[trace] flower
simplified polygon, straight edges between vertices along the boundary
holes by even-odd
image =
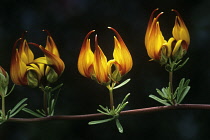
[[[180,15],[177,10],[172,9],[177,15],[175,19],[175,24],[173,28],[172,33],[173,37],[171,37],[167,42],[164,38],[160,29],[158,19],[163,13],[164,12],[159,13],[154,19],[154,13],[159,9],[155,9],[152,13],[149,20],[146,32],[145,39],[145,45],[149,56],[152,60],[156,60],[163,64],[167,63],[168,58],[173,57],[173,59],[181,59],[187,50],[190,43],[190,38],[188,30],[183,21]]]
[[[113,55],[113,59],[108,61],[102,50],[98,44],[97,38],[97,34],[95,37],[95,49],[94,54],[92,51],[90,45],[90,39],[88,39],[91,33],[93,33],[95,30],[90,31],[86,36],[83,42],[80,52],[78,60],[78,70],[80,74],[88,78],[91,78],[97,81],[98,83],[107,85],[112,80],[116,82],[120,80],[122,76],[129,72],[131,69],[133,64],[131,55],[124,42],[119,34],[114,28],[108,27],[110,29],[114,31],[116,35],[116,38],[114,35],[114,46],[115,44]],[[115,70],[113,73],[112,70],[112,65],[115,65]]]
[[[48,82],[53,82],[61,75],[64,70],[65,66],[63,61],[60,59],[58,51],[56,46],[52,38],[48,32],[48,34],[45,48],[40,45],[38,45],[34,43],[30,43],[39,48],[44,54],[44,55],[45,56],[34,59],[34,55],[32,51],[29,47],[28,43],[23,37],[17,40],[14,45],[12,52],[11,64],[10,71],[11,78],[14,83],[18,85],[28,85],[34,87],[40,86],[39,85],[41,81],[44,77],[49,77],[48,75],[57,75],[52,77],[55,78],[52,80],[48,78],[47,79]],[[19,46],[18,48],[16,47]]]

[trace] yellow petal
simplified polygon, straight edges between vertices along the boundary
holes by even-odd
[[[114,49],[113,56],[115,60],[116,60],[119,65],[117,65],[121,75],[123,75],[130,71],[132,67],[133,63],[131,55],[125,44],[123,40],[119,34],[114,28],[108,27],[110,29],[114,31],[116,35],[116,37],[114,37],[115,46]]]
[[[95,38],[95,48],[94,57],[93,66],[95,74],[96,77],[98,82],[101,83],[105,83],[109,82],[108,71],[107,59],[103,52],[99,46],[97,42],[97,35]]]
[[[58,50],[54,41],[51,36],[48,35],[47,38],[46,45],[45,49],[52,53],[53,54],[59,57],[60,57],[59,54]]]
[[[154,59],[155,60],[159,60],[160,58],[160,51],[162,47],[166,42],[167,41],[165,41],[159,26],[159,22],[156,22],[156,24],[154,24],[154,27],[152,27],[150,35],[148,40],[147,47],[146,45],[147,52],[150,58]]]
[[[94,33],[94,30],[93,30],[89,32],[86,36],[83,42],[82,47],[80,51],[80,53],[78,59],[78,70],[80,73],[82,75],[86,77],[90,78],[93,73],[93,65],[94,55],[92,51],[91,52],[90,44],[90,40],[88,38],[93,31]]]
[[[47,65],[51,66],[56,71],[58,75],[61,75],[65,68],[65,64],[64,63],[58,56],[50,52],[44,48],[40,45],[39,47],[43,52],[45,55],[47,63]]]
[[[26,64],[22,61],[18,51],[18,49],[16,49],[17,44],[20,42],[21,45],[22,39],[23,38],[21,38],[17,40],[14,45],[12,51],[11,63],[10,68],[10,76],[13,82],[14,83],[18,85],[27,85],[27,80],[25,75],[26,71]]]
[[[33,53],[29,47],[27,41],[23,39],[21,39],[20,46],[18,50],[21,60],[26,64],[32,62],[34,58],[34,54]]]
[[[175,12],[176,12],[177,15],[175,19],[175,25],[174,25],[172,33],[174,37],[177,41],[180,40],[185,40],[188,45],[190,44],[190,36],[187,28],[183,20],[178,12],[179,11],[177,11],[173,9],[171,10]]]
[[[12,53],[11,65],[10,70],[10,76],[13,82],[14,83],[18,85],[27,85],[27,80],[25,75],[26,71],[26,64],[21,60],[17,50],[16,51]]]
[[[44,64],[48,64],[46,58],[47,57],[40,57],[36,59],[32,62],[34,63],[36,63],[39,64],[37,63]]]
[[[156,18],[152,18],[154,17],[155,10],[156,11],[159,9],[155,9],[152,13],[149,20],[148,26],[146,31],[145,40],[145,44],[147,51],[148,54],[151,59],[155,60],[159,60],[160,58],[160,51],[162,47],[162,46],[166,44],[166,41],[165,41],[159,26],[158,18],[163,14],[163,12],[159,13]]]
[[[28,71],[32,70],[36,72],[38,79],[39,81],[44,75],[44,64],[42,64],[38,65],[33,63],[27,66],[27,71]]]

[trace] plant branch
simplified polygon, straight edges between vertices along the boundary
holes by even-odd
[[[169,82],[171,90],[172,96],[173,94],[173,72],[169,72]]]
[[[189,110],[210,110],[210,105],[206,104],[178,104],[180,105],[166,106],[161,106],[138,109],[135,109],[131,110],[121,111],[120,115],[123,116],[121,115],[139,114],[149,113],[161,111],[170,110],[182,110],[180,109]],[[101,117],[105,117],[106,115],[100,113],[96,113],[96,114],[76,115],[63,115],[53,116],[38,118],[11,118],[7,120],[10,122],[35,122],[42,121],[59,120],[84,120]]]

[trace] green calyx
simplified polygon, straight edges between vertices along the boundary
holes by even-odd
[[[117,82],[121,80],[122,78],[122,76],[120,72],[118,67],[114,64],[115,69],[112,73],[111,75],[111,79],[115,82]]]
[[[164,46],[161,48],[160,55],[161,53],[160,57],[159,62],[161,65],[165,65],[168,61],[168,57],[166,51],[167,53],[167,50],[165,46]]]
[[[49,83],[53,83],[56,82],[59,76],[58,75],[53,68],[50,68],[50,69],[47,75],[46,74],[46,78]]]
[[[185,49],[180,45],[178,49],[177,48],[176,52],[172,53],[172,56],[173,60],[179,60],[183,58],[183,57],[186,53],[187,52],[186,49]]]
[[[30,70],[30,71],[27,72],[27,81],[29,86],[33,88],[37,87],[39,84],[39,82],[37,74],[35,71]]]

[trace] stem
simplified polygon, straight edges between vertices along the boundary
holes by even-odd
[[[121,111],[120,115],[125,115],[140,114],[156,112],[160,111],[173,110],[209,110],[210,112],[210,105],[206,104],[177,104],[179,105],[167,106],[163,106],[151,107],[139,109],[128,110],[126,111]],[[51,116],[39,118],[9,118],[8,121],[13,122],[37,122],[42,121],[59,120],[84,120],[101,117],[105,117],[106,115],[99,113],[95,113],[97,114],[93,114],[77,115],[67,115]]]
[[[43,102],[44,110],[47,117],[48,115],[48,96],[46,91],[42,91],[44,92],[43,98]]]
[[[110,100],[110,109],[114,109],[114,105],[113,92],[113,88],[109,88],[109,92]]]
[[[110,109],[113,109],[114,111],[114,104],[113,93],[113,89],[116,83],[112,83],[112,86],[108,85],[107,87],[109,91],[110,103]]]
[[[6,118],[5,111],[5,98],[6,97],[2,96],[2,118],[5,119]]]
[[[169,81],[171,93],[171,100],[174,106],[176,103],[176,102],[173,98],[173,93],[174,95],[173,90],[173,71],[170,71],[169,74]]]
[[[169,79],[170,87],[172,95],[173,95],[173,71],[171,72],[169,72]]]
[[[43,108],[46,116],[48,116],[48,94],[42,84],[40,87],[40,88],[43,92]]]

